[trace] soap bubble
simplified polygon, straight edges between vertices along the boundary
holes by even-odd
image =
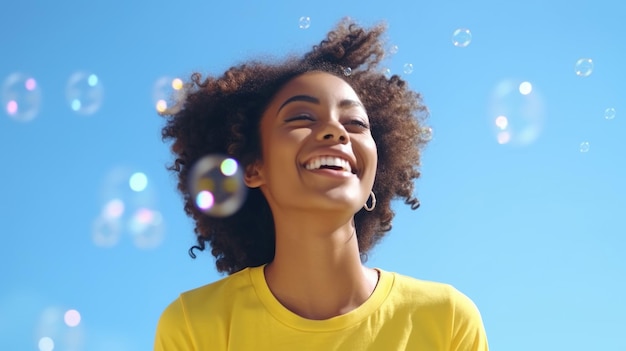
[[[161,215],[156,209],[156,200],[155,187],[149,185],[150,183],[148,174],[126,167],[115,167],[107,174],[102,190],[102,198],[103,204],[101,212],[94,221],[93,226],[92,239],[95,245],[104,248],[110,248],[117,245],[123,236],[129,235],[133,240],[136,247],[146,249],[158,246],[163,240],[165,232],[165,224]]]
[[[344,67],[343,74],[346,76],[350,76],[352,73],[352,69],[350,67],[346,67],[345,69]]]
[[[302,29],[308,29],[310,26],[311,21],[310,17],[306,16],[303,16],[299,18],[299,28]]]
[[[532,84],[529,82],[525,81],[519,84],[519,92],[523,95],[527,95],[531,93],[532,91]]]
[[[79,325],[81,320],[81,316],[79,312],[78,311],[74,309],[70,309],[65,312],[64,317],[65,324],[70,327],[75,327]]]
[[[406,63],[404,66],[404,70],[403,70],[405,74],[410,74],[412,73],[414,69],[412,64],[410,63]]]
[[[392,75],[391,70],[388,68],[383,68],[381,71],[381,72],[388,80]]]
[[[458,28],[453,32],[452,39],[454,46],[459,47],[466,47],[470,44],[472,39],[472,35],[469,29],[463,28]]]
[[[604,115],[605,119],[610,120],[614,119],[616,115],[616,112],[615,108],[607,108],[604,113]]]
[[[431,127],[422,127],[420,131],[420,135],[422,140],[428,141],[432,140],[433,135],[433,131]]]
[[[181,109],[186,96],[187,90],[183,81],[179,78],[175,78],[164,76],[157,79],[157,80],[154,84],[152,97],[155,108],[159,114],[175,114]]]
[[[542,131],[545,117],[545,107],[542,99],[539,93],[533,89],[531,83],[525,81],[521,82],[511,79],[506,79],[501,81],[495,86],[491,95],[490,104],[490,112],[489,119],[497,141],[500,144],[511,144],[521,146],[527,145],[533,142],[538,138]]]
[[[579,148],[581,153],[587,153],[589,151],[590,147],[590,143],[586,141],[581,143]]]
[[[49,337],[41,337],[43,338],[39,339],[38,345],[39,351],[53,351],[54,349],[54,341]]]
[[[128,224],[135,246],[141,249],[149,249],[154,248],[160,245],[164,238],[164,225],[162,216],[160,212],[147,208],[138,208],[133,215]]]
[[[398,45],[392,45],[389,50],[389,53],[392,55],[397,54],[399,50],[399,49]]]
[[[237,161],[226,156],[216,155],[208,155],[196,162],[191,171],[189,179],[189,186],[190,192],[195,201],[197,208],[205,214],[216,217],[225,217],[234,214],[244,203],[247,192],[247,188],[243,180],[243,172]]]
[[[100,79],[96,74],[80,71],[72,74],[68,80],[66,88],[66,99],[72,111],[82,115],[90,115],[99,110],[103,102],[104,94],[104,89]]]
[[[20,73],[13,73],[7,77],[3,83],[1,95],[3,109],[11,119],[23,122],[28,122],[35,118],[39,111],[41,103],[41,91],[38,83],[32,76]]]
[[[575,72],[577,76],[583,77],[587,77],[591,75],[592,74],[594,65],[592,60],[588,58],[581,58],[576,62],[575,67]]]

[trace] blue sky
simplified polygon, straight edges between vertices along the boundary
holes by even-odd
[[[371,254],[368,264],[419,278],[451,283],[472,298],[481,310],[492,350],[625,350],[626,342],[620,336],[626,328],[626,160],[626,52],[622,24],[626,6],[614,1],[461,1],[415,2],[396,1],[238,1],[219,5],[212,2],[29,1],[6,3],[0,13],[0,71],[2,107],[0,125],[2,177],[0,183],[0,277],[0,347],[9,350],[47,350],[52,339],[55,350],[150,350],[156,322],[163,308],[181,292],[219,279],[208,252],[192,261],[186,251],[194,242],[191,221],[184,216],[173,178],[163,168],[171,156],[159,136],[163,121],[155,112],[155,100],[166,92],[157,84],[161,79],[186,78],[193,71],[216,74],[245,59],[278,57],[303,51],[315,44],[345,15],[367,25],[383,20],[389,24],[388,41],[399,49],[382,66],[406,79],[411,87],[421,92],[429,108],[433,139],[423,155],[422,176],[415,185],[423,207],[413,212],[399,201],[393,230]],[[472,32],[469,46],[454,46],[453,32],[462,27]],[[138,171],[146,175],[147,184],[139,193],[130,189],[129,178]],[[590,58],[594,69],[576,74],[577,60]],[[117,223],[102,222],[102,212],[118,214]],[[518,89],[521,82],[531,83],[532,91],[524,96]],[[310,28],[299,29],[299,18],[310,16]],[[507,126],[499,129],[495,124],[497,116],[506,116]],[[77,310],[81,318],[77,324],[68,311]],[[614,118],[605,118],[606,109],[615,109]],[[109,236],[93,237],[97,227]],[[413,72],[405,73],[404,64],[412,64]]]

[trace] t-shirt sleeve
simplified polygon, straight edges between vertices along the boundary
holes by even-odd
[[[481,315],[478,309],[472,300],[459,291],[453,288],[452,295],[452,334],[450,351],[489,351],[488,343]]]
[[[181,298],[178,298],[165,309],[161,315],[157,326],[154,347],[154,351],[190,351],[195,350],[190,335],[188,327],[183,304]]]

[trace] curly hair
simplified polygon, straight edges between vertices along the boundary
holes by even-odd
[[[313,71],[324,71],[344,79],[355,91],[366,108],[370,121],[372,135],[378,149],[378,165],[373,189],[378,203],[372,213],[361,209],[354,217],[360,255],[365,261],[368,251],[390,230],[394,214],[390,202],[395,198],[402,198],[413,210],[420,206],[414,194],[414,180],[419,177],[420,155],[427,140],[423,133],[423,123],[428,114],[420,94],[409,89],[408,84],[397,75],[387,77],[378,66],[385,54],[382,36],[387,26],[381,24],[365,29],[348,20],[342,20],[321,43],[302,56],[292,56],[281,62],[273,63],[254,61],[231,67],[221,77],[204,77],[195,72],[188,83],[189,90],[180,110],[166,115],[168,120],[162,130],[163,141],[173,140],[171,148],[176,160],[167,168],[178,176],[178,189],[183,195],[185,212],[194,219],[197,242],[188,252],[195,259],[194,249],[203,251],[209,242],[218,271],[232,274],[247,267],[259,266],[273,260],[275,249],[274,224],[271,210],[260,189],[249,189],[246,200],[237,212],[226,218],[208,217],[197,208],[187,186],[190,169],[201,157],[211,154],[225,154],[239,161],[244,168],[261,158],[260,132],[259,127],[261,117],[272,98],[285,83],[302,74]]]

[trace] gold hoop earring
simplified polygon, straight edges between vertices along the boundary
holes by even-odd
[[[375,194],[371,190],[370,196],[372,200],[371,199],[371,204],[369,207],[366,200],[366,202],[363,207],[366,211],[370,212],[373,211],[376,205],[376,199]],[[368,199],[369,201],[369,196]]]

